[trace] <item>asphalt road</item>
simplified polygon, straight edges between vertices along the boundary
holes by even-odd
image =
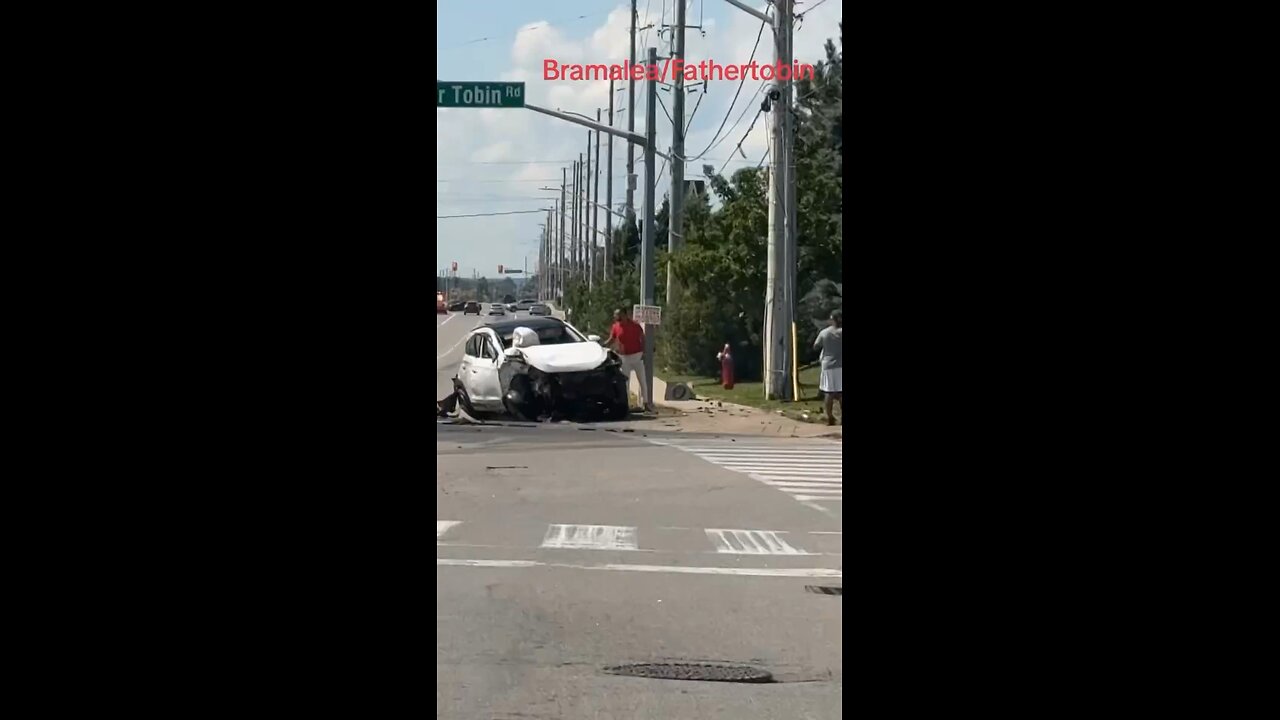
[[[680,718],[839,718],[842,710],[842,597],[806,591],[806,586],[842,587],[842,502],[804,502],[794,493],[729,469],[691,451],[663,443],[678,438],[656,432],[611,433],[608,425],[437,425],[437,718],[475,719]],[[742,684],[643,679],[609,674],[605,667],[649,662],[745,664],[772,672],[776,683]],[[832,441],[680,436],[683,447],[733,447],[745,455],[768,453],[798,458],[832,452]],[[451,314],[437,319],[437,392],[447,394],[465,333],[485,320]]]

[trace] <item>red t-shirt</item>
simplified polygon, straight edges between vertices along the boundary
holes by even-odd
[[[623,355],[629,355],[644,352],[644,336],[642,327],[637,323],[629,319],[620,321],[616,321],[612,326],[609,341],[618,340],[621,347],[619,352]]]

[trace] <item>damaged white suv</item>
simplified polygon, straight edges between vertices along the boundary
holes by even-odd
[[[509,413],[523,420],[568,418],[581,419],[622,419],[628,415],[628,383],[621,370],[620,357],[600,345],[598,336],[587,337],[565,322],[551,317],[532,317],[518,320],[501,320],[476,328],[466,340],[463,358],[454,384],[460,404],[470,413]]]

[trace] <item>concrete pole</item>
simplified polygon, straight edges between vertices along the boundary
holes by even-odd
[[[682,69],[680,65],[685,55],[685,30],[686,0],[675,0],[675,33],[672,65],[675,70],[673,90],[671,177],[669,235],[668,252],[677,252],[683,245],[684,186],[684,123],[685,93]],[[667,273],[666,304],[669,311],[677,301],[678,289],[672,270],[672,264],[668,260]]]
[[[787,229],[786,192],[787,146],[785,142],[788,110],[781,87],[783,83],[775,81],[767,88],[771,99],[769,199],[769,230],[768,239],[764,362],[766,399],[784,399],[790,394],[785,361],[790,325],[784,282]],[[786,29],[790,23],[791,0],[776,0],[773,37],[776,65],[789,65]],[[774,91],[779,95],[773,99]]]
[[[784,379],[782,397],[787,400],[796,400],[792,378],[794,368],[792,355],[799,350],[794,347],[792,329],[797,311],[798,225],[796,186],[795,119],[793,114],[794,98],[794,79],[781,82],[784,111],[784,142],[786,150],[785,179],[785,208],[786,230],[782,271],[784,294],[783,316],[785,324],[782,329],[783,339],[782,366]],[[786,49],[785,65],[791,66],[793,59],[794,24],[792,11],[795,0],[786,0],[781,3],[785,19],[780,26],[783,30]]]
[[[594,188],[593,193],[593,202],[591,208],[592,217],[591,248],[591,273],[593,280],[600,271],[598,260],[596,253],[597,242],[596,238],[599,232],[599,202],[601,168],[600,163],[600,148],[602,140],[601,133],[596,131]],[[601,119],[602,111],[598,107],[596,117],[598,123]]]
[[[655,305],[655,246],[654,242],[656,181],[655,172],[655,151],[657,88],[657,79],[650,79],[648,83],[648,99],[646,111],[646,138],[644,161],[645,186],[643,236],[641,252],[641,287],[642,305]],[[653,358],[654,340],[652,327],[645,327],[644,360],[645,376],[642,380],[646,389],[646,396],[653,402]],[[657,49],[650,46],[647,53],[649,66],[657,66]]]
[[[628,224],[634,224],[635,213],[634,194],[635,162],[635,144],[629,142],[627,146],[627,160],[626,211]],[[628,73],[628,98],[627,112],[628,116],[627,127],[628,132],[634,135],[635,129],[635,111],[636,99],[634,74]],[[636,45],[637,0],[631,0],[630,48],[629,62],[633,64],[637,61]]]
[[[605,229],[603,275],[603,280],[607,282],[611,276],[612,264],[612,191],[613,149],[614,139],[613,135],[609,133],[606,158],[607,167],[606,174],[606,198]],[[610,85],[608,114],[609,124],[612,128],[614,121],[614,81],[610,80]]]
[[[591,250],[594,245],[594,237],[591,231],[592,227],[589,202],[591,197],[592,153],[594,133],[589,130],[587,135],[586,160],[583,178],[583,220],[584,240],[581,259],[586,282],[589,289],[591,285],[592,271],[591,262]]]
[[[565,250],[566,234],[565,228],[566,220],[566,195],[567,169],[562,168],[562,180],[560,204],[559,237],[559,257],[557,265],[557,274],[558,286],[557,303],[563,304],[563,297],[565,288],[564,277]]]

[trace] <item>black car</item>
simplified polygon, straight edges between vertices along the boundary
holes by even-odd
[[[463,310],[466,304],[464,301],[456,301],[449,304],[447,309],[452,312],[458,312]]]
[[[477,315],[481,315],[481,307],[479,303],[475,301],[467,301],[463,309],[464,315],[473,313]]]

